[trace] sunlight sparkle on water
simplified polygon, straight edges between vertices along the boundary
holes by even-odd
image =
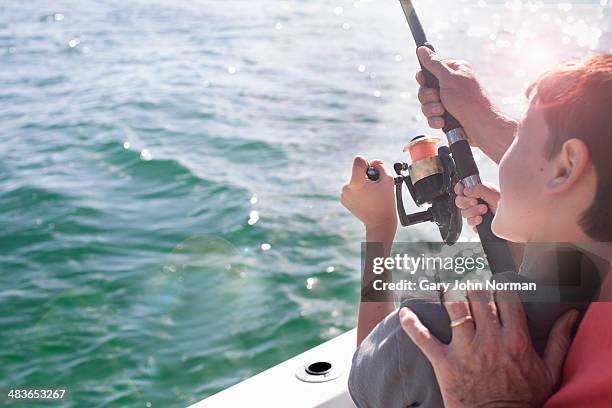
[[[148,149],[144,149],[141,151],[140,158],[145,161],[149,161],[152,160],[153,157],[151,153]]]
[[[260,218],[258,212],[253,210],[254,211],[250,211],[249,216],[248,223],[249,225],[253,225],[257,223],[258,222]]]
[[[579,46],[589,47],[591,50],[596,48],[603,33],[601,29],[597,27],[587,23],[581,19],[575,23],[564,27],[563,32],[567,35],[571,37],[575,38],[576,42]]]
[[[513,11],[517,12],[521,10],[523,6],[523,2],[520,0],[515,0],[511,1],[506,1],[505,3],[505,7]]]
[[[318,279],[313,277],[309,277],[306,281],[306,288],[311,291],[318,282]]]

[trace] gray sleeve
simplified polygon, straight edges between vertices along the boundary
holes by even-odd
[[[440,391],[431,365],[425,356],[403,331],[399,322],[398,312],[394,311],[379,323],[354,353],[348,385],[350,394],[358,408],[403,408],[410,407],[439,408],[443,406]],[[413,300],[408,302],[422,319],[437,322],[436,326],[448,325],[448,317],[440,303],[421,301],[416,305]]]

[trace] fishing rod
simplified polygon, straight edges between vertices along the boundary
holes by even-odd
[[[454,185],[460,181],[468,188],[483,184],[463,127],[453,115],[445,110],[443,131],[447,136],[448,146],[437,147],[437,139],[418,135],[403,149],[411,156],[412,164],[395,163],[394,169],[398,175],[395,179],[397,211],[402,225],[407,226],[422,222],[432,221],[437,223],[444,242],[451,245],[458,239],[462,227],[460,213],[454,202]],[[490,209],[482,217],[482,222],[476,227],[492,273],[497,273],[516,269],[506,241],[493,234],[491,227],[493,215]],[[434,47],[429,43],[411,0],[399,0],[417,47],[424,46],[435,52]],[[413,214],[406,214],[403,206],[401,184],[406,184],[411,195],[418,206],[427,203],[432,205],[427,210]],[[419,62],[428,87],[440,91],[439,80]],[[375,181],[379,176],[377,169],[370,167],[367,171],[368,178]],[[487,204],[484,200],[478,199],[479,204]]]

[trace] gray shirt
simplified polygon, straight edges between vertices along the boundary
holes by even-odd
[[[399,322],[397,309],[379,323],[363,341],[354,353],[348,386],[351,397],[359,408],[394,408],[417,407],[438,408],[443,407],[442,397],[431,364],[425,356],[404,332]],[[570,308],[580,309],[582,315],[589,303],[583,295],[581,299],[561,299],[557,280],[558,272],[554,265],[543,265],[533,256],[526,252],[520,275],[514,272],[508,272],[496,275],[496,281],[525,282],[535,282],[528,276],[533,275],[537,276],[538,288],[536,292],[518,292],[524,306],[532,341],[537,352],[541,354],[545,347],[549,331],[556,320]],[[429,299],[412,299],[402,302],[402,306],[409,306],[436,337],[446,343],[450,342],[451,336],[450,321],[444,306],[433,296]],[[571,273],[576,274],[575,269],[571,268]],[[541,285],[542,281],[549,285]]]

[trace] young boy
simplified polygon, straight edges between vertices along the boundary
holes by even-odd
[[[609,159],[609,147],[612,137],[612,55],[594,56],[582,62],[562,65],[544,74],[528,90],[529,106],[519,125],[493,107],[468,67],[462,64],[442,61],[424,47],[418,50],[420,62],[440,80],[441,92],[425,88],[421,73],[416,76],[422,87],[418,96],[431,127],[443,128],[443,113],[446,108],[463,124],[472,145],[480,147],[490,158],[500,163],[500,192],[484,186],[465,191],[461,186],[457,186],[457,203],[471,226],[479,223],[487,207],[476,204],[476,198],[483,198],[495,212],[493,232],[513,242],[557,242],[590,243],[600,241],[612,241],[612,163]],[[390,298],[388,302],[370,303],[362,302],[359,309],[358,344],[349,381],[349,391],[359,407],[404,407],[408,406],[439,407],[444,405],[430,364],[401,329],[393,302]],[[390,252],[397,225],[392,188],[393,180],[378,161],[370,163],[358,156],[354,163],[352,180],[343,188],[342,203],[366,225],[366,241],[383,243],[386,253]],[[419,317],[433,325],[449,319],[443,307],[425,310]],[[555,316],[540,316],[541,310],[525,305],[527,315],[534,321],[550,320],[544,330],[547,334],[554,320],[565,311],[561,308]],[[540,280],[539,272],[526,258],[520,269],[521,275]],[[377,167],[382,174],[378,182],[370,182],[365,177],[365,169],[370,165]],[[367,279],[371,271],[367,264],[363,279]],[[433,333],[449,328],[430,328]],[[411,306],[418,313],[420,308]]]

